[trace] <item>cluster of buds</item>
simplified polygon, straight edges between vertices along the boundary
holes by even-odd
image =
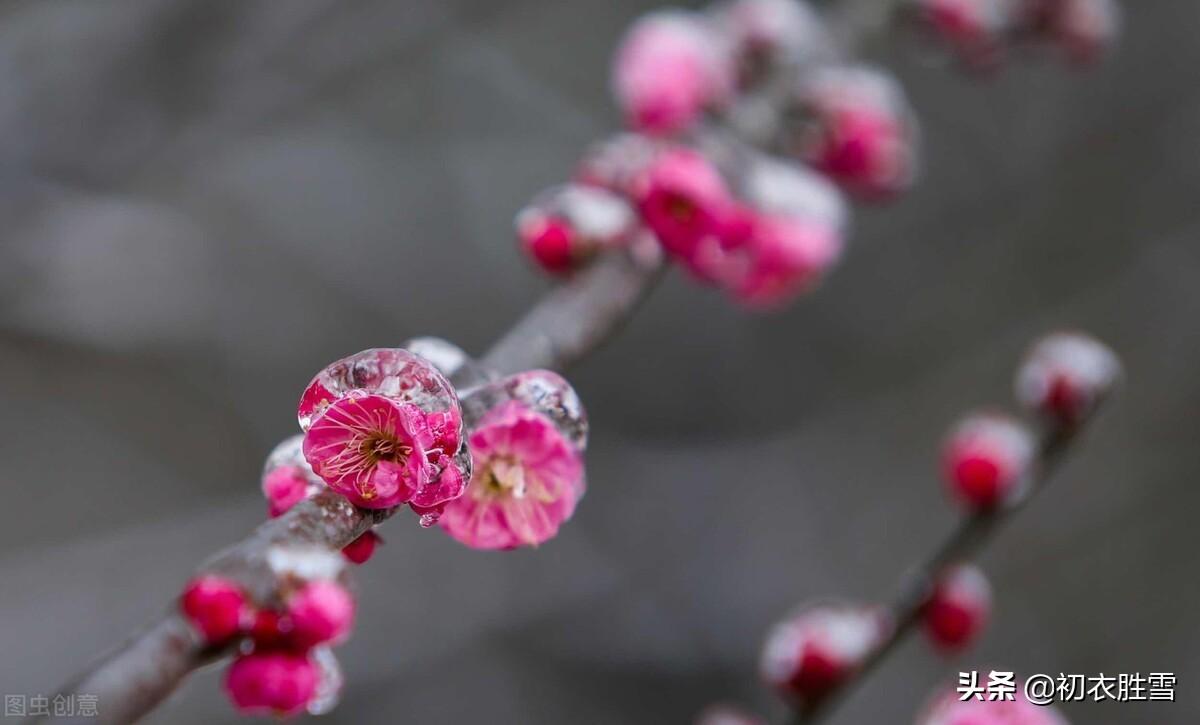
[[[1000,65],[1009,49],[1025,41],[1058,49],[1072,62],[1087,64],[1094,62],[1111,46],[1120,30],[1121,16],[1117,0],[911,0],[909,15],[922,29],[942,43],[969,69],[990,70]]]
[[[253,602],[248,592],[234,580],[214,574],[202,574],[189,582],[180,598],[179,609],[205,647],[222,648],[236,645],[237,654],[226,673],[225,690],[238,711],[250,714],[286,716],[305,711],[318,715],[336,705],[342,683],[341,670],[330,648],[346,640],[354,624],[355,600],[341,580],[343,558],[322,549],[272,549],[267,557],[275,587],[264,602]]]

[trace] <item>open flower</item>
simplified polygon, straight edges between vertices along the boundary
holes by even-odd
[[[840,230],[833,226],[802,217],[782,214],[762,214],[747,210],[741,238],[727,250],[727,267],[723,283],[738,301],[751,308],[764,309],[779,307],[816,284],[827,269],[837,261],[841,254],[842,242]]]
[[[465,495],[448,503],[439,523],[449,535],[470,547],[481,549],[510,549],[544,542],[556,535],[561,524],[570,518],[585,488],[582,457],[580,452],[549,419],[513,399],[501,404],[484,415],[471,435],[470,444],[475,463],[474,475]]]
[[[305,431],[302,454],[317,476],[356,505],[368,508],[388,508],[408,502],[422,515],[422,524],[430,525],[445,502],[461,495],[470,472],[470,458],[465,448],[460,407],[452,387],[432,364],[403,349],[376,349],[363,352],[330,365],[313,380],[302,398],[298,416]]]

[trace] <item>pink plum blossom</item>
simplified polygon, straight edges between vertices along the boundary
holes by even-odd
[[[383,543],[383,539],[373,531],[367,531],[342,549],[343,556],[352,563],[361,565],[367,562],[373,555],[377,547]]]
[[[549,189],[540,195],[516,217],[516,229],[522,250],[543,270],[552,274],[564,274],[574,271],[603,250],[619,247],[629,240],[635,226],[635,217],[627,201],[611,191],[589,185],[569,184]]]
[[[287,600],[286,614],[291,624],[290,641],[295,647],[306,650],[316,645],[325,643],[338,644],[348,636],[353,626],[355,611],[355,600],[346,588],[334,581],[314,581],[305,585]]]
[[[1016,398],[1029,410],[1042,416],[1056,425],[1065,426],[1077,425],[1089,416],[1118,383],[1122,374],[1120,362],[1112,350],[1099,341],[1085,334],[1076,332],[1059,332],[1045,336],[1034,345],[1019,368],[1016,380]]]
[[[962,699],[958,692],[949,690],[937,696],[916,719],[915,725],[1068,725],[1067,721],[1052,707],[1032,704],[1024,695],[1022,686],[1018,684],[1013,700]]]
[[[267,499],[269,516],[273,518],[281,515],[309,495],[309,482],[306,472],[298,466],[281,466],[268,473],[263,479],[262,486],[264,495]]]
[[[231,665],[225,678],[225,689],[236,708],[244,714],[287,716],[301,713],[316,693],[320,678],[319,670],[307,654],[284,651],[257,651],[238,657]]]
[[[1089,64],[1099,59],[1113,44],[1121,29],[1122,20],[1120,4],[1113,0],[1025,0],[1025,22],[1035,35],[1060,48],[1072,62],[1083,64]]]
[[[366,508],[389,508],[407,502],[422,515],[422,524],[431,524],[443,503],[461,495],[470,471],[470,457],[466,450],[458,399],[450,385],[431,363],[403,349],[376,349],[363,352],[330,365],[312,381],[303,396],[298,414],[304,432],[303,455],[316,475],[355,504]]]
[[[720,277],[723,255],[721,238],[733,207],[733,200],[719,172],[701,153],[687,148],[674,147],[659,154],[635,184],[636,202],[643,221],[655,234],[666,251],[680,262],[699,279],[713,281]]]
[[[208,645],[222,644],[241,632],[243,624],[251,614],[252,608],[240,585],[233,581],[216,575],[200,575],[187,584],[180,598],[180,609],[189,622],[201,635]]]
[[[617,52],[613,72],[614,93],[631,126],[642,131],[655,134],[672,134],[682,131],[696,121],[704,110],[723,102],[730,89],[730,63],[715,34],[697,17],[681,11],[651,13],[637,21],[625,36]]]
[[[999,63],[1008,39],[1007,35],[1014,21],[1013,3],[1003,0],[915,0],[916,18],[927,30],[954,52],[970,68],[987,69],[995,66]]]
[[[943,464],[944,474],[951,494],[973,510],[986,510],[1016,502],[1025,492],[1028,470],[1032,462],[1036,448],[1032,434],[1020,423],[1002,414],[983,413],[970,416],[958,423],[950,432],[943,447]]]
[[[555,536],[561,524],[570,518],[585,488],[582,457],[580,452],[549,419],[516,401],[506,401],[485,414],[471,435],[470,444],[475,461],[475,474],[465,495],[448,503],[440,521],[442,528],[452,537],[470,547],[481,549],[509,549],[540,544]]]
[[[726,252],[728,261],[723,283],[739,302],[749,307],[759,309],[779,307],[815,284],[840,256],[842,245],[840,230],[812,219],[782,214],[763,214],[746,211],[745,227],[738,233],[742,238]]]

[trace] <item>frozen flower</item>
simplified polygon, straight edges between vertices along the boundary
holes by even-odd
[[[238,657],[231,665],[225,678],[225,689],[236,708],[242,713],[260,715],[290,716],[301,712],[316,693],[320,677],[319,670],[307,654],[284,651],[258,651]]]
[[[713,281],[720,276],[722,233],[734,204],[720,173],[702,154],[688,148],[676,147],[662,152],[644,172],[635,185],[636,202],[643,221],[655,234],[666,251],[702,280]]]
[[[623,39],[617,52],[613,72],[614,93],[630,124],[638,130],[658,134],[672,134],[684,130],[694,122],[706,108],[720,104],[728,94],[730,85],[729,62],[715,33],[697,17],[682,10],[651,13],[637,21]]]
[[[180,608],[185,617],[202,636],[207,644],[214,645],[224,643],[241,631],[243,623],[251,616],[252,608],[239,584],[228,579],[214,575],[201,575],[187,584],[180,598]]]
[[[378,545],[383,544],[383,539],[373,531],[369,530],[344,547],[341,552],[347,560],[355,564],[364,564],[372,557]]]
[[[1054,708],[1031,703],[1023,694],[1022,687],[1018,684],[1013,700],[962,699],[958,692],[949,690],[937,696],[916,719],[916,725],[1068,725],[1067,721]]]
[[[334,581],[314,581],[301,588],[287,599],[286,614],[291,623],[289,640],[296,648],[307,649],[319,644],[338,644],[347,637],[353,625],[355,610],[355,600],[346,588]]]
[[[1034,439],[1028,430],[1018,422],[1005,415],[987,413],[970,416],[956,425],[947,437],[943,450],[943,464],[946,479],[952,495],[975,510],[986,510],[1013,503],[1024,494],[1027,484],[1027,475],[1036,451]]]
[[[470,444],[475,461],[475,473],[466,494],[448,504],[440,520],[443,529],[460,542],[478,549],[507,549],[543,543],[556,535],[561,524],[570,518],[585,488],[583,463],[580,451],[549,419],[512,399],[489,411],[472,431]]]
[[[1086,419],[1112,390],[1121,377],[1121,366],[1117,357],[1106,345],[1085,334],[1072,332],[1061,332],[1048,335],[1034,345],[1019,368],[1016,380],[1016,398],[1028,409],[1043,416],[1058,425],[1074,426]]]
[[[389,508],[406,502],[423,513],[436,512],[439,506],[461,494],[470,471],[470,457],[465,448],[461,413],[455,392],[431,363],[403,349],[372,349],[336,362],[317,375],[304,393],[298,415],[305,432],[302,452],[317,476],[356,505],[368,508]]]
[[[800,611],[775,627],[768,636],[761,660],[761,673],[766,682],[782,694],[803,702],[816,701],[836,688],[855,672],[882,641],[890,627],[881,613],[872,608],[843,605],[820,605]]]
[[[991,588],[985,576],[976,566],[960,565],[949,568],[939,576],[925,605],[922,613],[925,630],[935,644],[946,650],[956,650],[965,647],[977,638],[986,625],[991,610]]]
[[[789,114],[788,146],[792,152],[853,193],[868,200],[889,197],[909,187],[915,174],[916,128],[902,91],[890,76],[867,67],[827,66],[810,72],[799,81]]]
[[[723,283],[737,300],[749,307],[761,309],[779,307],[813,286],[838,259],[842,249],[842,239],[838,229],[811,219],[797,216],[762,214],[746,211],[745,227],[737,234],[741,237],[735,244],[726,244]]]
[[[635,217],[627,201],[612,192],[593,186],[569,184],[550,189],[540,195],[516,217],[516,228],[522,250],[545,271],[554,274],[568,273],[577,269],[601,251],[621,246],[629,240],[635,229]]]

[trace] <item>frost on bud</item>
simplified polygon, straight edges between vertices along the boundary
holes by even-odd
[[[912,0],[912,15],[920,27],[951,50],[969,67],[982,70],[993,68],[1000,63],[1008,41],[1008,35],[1014,21],[1014,0]]]
[[[968,646],[976,639],[986,625],[991,609],[991,588],[985,576],[976,566],[960,565],[945,570],[936,580],[922,613],[925,631],[936,646],[946,650],[956,650]]]
[[[457,395],[445,377],[428,361],[404,349],[370,349],[337,361],[318,373],[303,394],[297,414],[304,433],[303,454],[313,470],[324,482],[356,505],[366,508],[387,508],[407,503],[422,513],[438,507],[461,494],[470,475],[470,464]]]
[[[1054,707],[1033,704],[1025,697],[1023,684],[1017,683],[1012,700],[998,699],[994,700],[969,698],[964,700],[956,690],[947,690],[936,695],[915,720],[915,725],[1068,725],[1067,721]]]
[[[656,236],[665,250],[699,279],[711,282],[719,279],[723,260],[722,237],[728,216],[733,206],[733,200],[721,175],[710,161],[697,151],[681,147],[674,147],[659,154],[635,183],[634,190],[637,207],[644,223]]]
[[[766,725],[766,721],[759,717],[734,706],[720,703],[705,708],[698,716],[695,721],[695,725]]]
[[[652,13],[637,20],[623,38],[616,54],[613,72],[613,88],[616,99],[631,126],[646,133],[667,135],[686,130],[706,109],[722,104],[730,92],[730,63],[718,36],[700,17],[688,12],[672,10]]]
[[[1120,6],[1115,0],[1027,0],[1027,24],[1035,34],[1061,49],[1071,61],[1081,64],[1089,64],[1099,60],[1113,44],[1120,32],[1122,21]]]
[[[344,676],[340,663],[329,647],[321,646],[313,649],[310,653],[310,658],[316,667],[318,674],[318,679],[314,694],[305,705],[309,715],[321,715],[329,713],[339,703],[344,685]]]
[[[1103,343],[1085,334],[1074,332],[1061,332],[1048,335],[1035,344],[1019,367],[1015,384],[1016,397],[1024,407],[1044,417],[1056,425],[1064,427],[1076,426],[1085,420],[1115,387],[1121,376],[1121,365],[1115,353]]]
[[[273,519],[289,510],[297,503],[314,495],[324,488],[323,482],[317,477],[304,457],[302,450],[304,435],[295,435],[278,444],[269,455],[264,466],[261,485],[263,494],[268,503],[268,515]]]
[[[190,581],[181,595],[180,610],[208,645],[222,644],[241,632],[243,623],[250,615],[251,607],[240,585],[233,581],[216,575],[201,575]]]
[[[974,511],[983,511],[1014,503],[1020,499],[1027,487],[1027,475],[1036,451],[1035,439],[1024,426],[1008,416],[988,413],[972,415],[956,425],[949,434],[943,448],[944,474],[952,494]]]
[[[755,86],[785,67],[801,65],[829,52],[827,32],[818,14],[808,3],[801,0],[733,0],[715,9],[715,21],[725,35],[733,58],[738,85],[743,88]]]
[[[780,161],[764,156],[754,157],[739,182],[739,192],[746,203],[763,213],[804,217],[840,230],[847,228],[849,215],[845,198],[838,188],[822,176],[797,163]]]
[[[349,562],[359,565],[366,563],[373,555],[377,547],[383,543],[383,538],[370,529],[342,549],[342,554]]]
[[[479,549],[511,549],[523,546],[536,546],[554,537],[562,524],[570,518],[585,489],[583,456],[587,429],[585,414],[574,391],[561,377],[547,371],[530,371],[496,382],[470,396],[466,404],[471,412],[482,411],[472,429],[470,444],[475,461],[474,475],[465,495],[447,504],[439,522],[448,534],[465,545]]]
[[[347,569],[345,559],[338,553],[319,545],[280,544],[269,547],[266,554],[266,564],[271,576],[280,583],[281,593],[284,598],[310,582],[319,581],[337,581]]]
[[[286,602],[286,615],[291,624],[289,639],[293,646],[303,650],[309,649],[319,644],[337,644],[345,640],[353,626],[355,607],[354,599],[347,589],[335,581],[322,580],[308,583],[291,595]]]
[[[284,651],[257,651],[238,657],[230,666],[225,679],[226,692],[239,712],[256,715],[290,716],[302,712],[316,693],[320,677],[317,667],[307,654]]]
[[[894,79],[880,71],[860,66],[828,66],[811,71],[798,81],[787,111],[784,145],[795,155],[827,175],[851,193],[866,199],[888,198],[908,188],[915,177],[917,136],[916,124],[903,92]]]
[[[593,186],[569,184],[544,191],[516,217],[516,229],[522,250],[543,270],[552,274],[565,274],[577,269],[602,251],[624,245],[631,237],[635,229],[635,217],[628,203],[613,192]]]
[[[577,165],[574,176],[575,183],[588,186],[598,187],[626,197],[632,196],[634,183],[644,170],[654,159],[661,147],[660,143],[644,135],[633,133],[622,133],[590,146]]]
[[[878,609],[848,605],[821,605],[803,610],[776,626],[769,634],[763,651],[760,667],[764,680],[782,694],[802,703],[816,702],[851,677],[889,632],[890,625]]]

